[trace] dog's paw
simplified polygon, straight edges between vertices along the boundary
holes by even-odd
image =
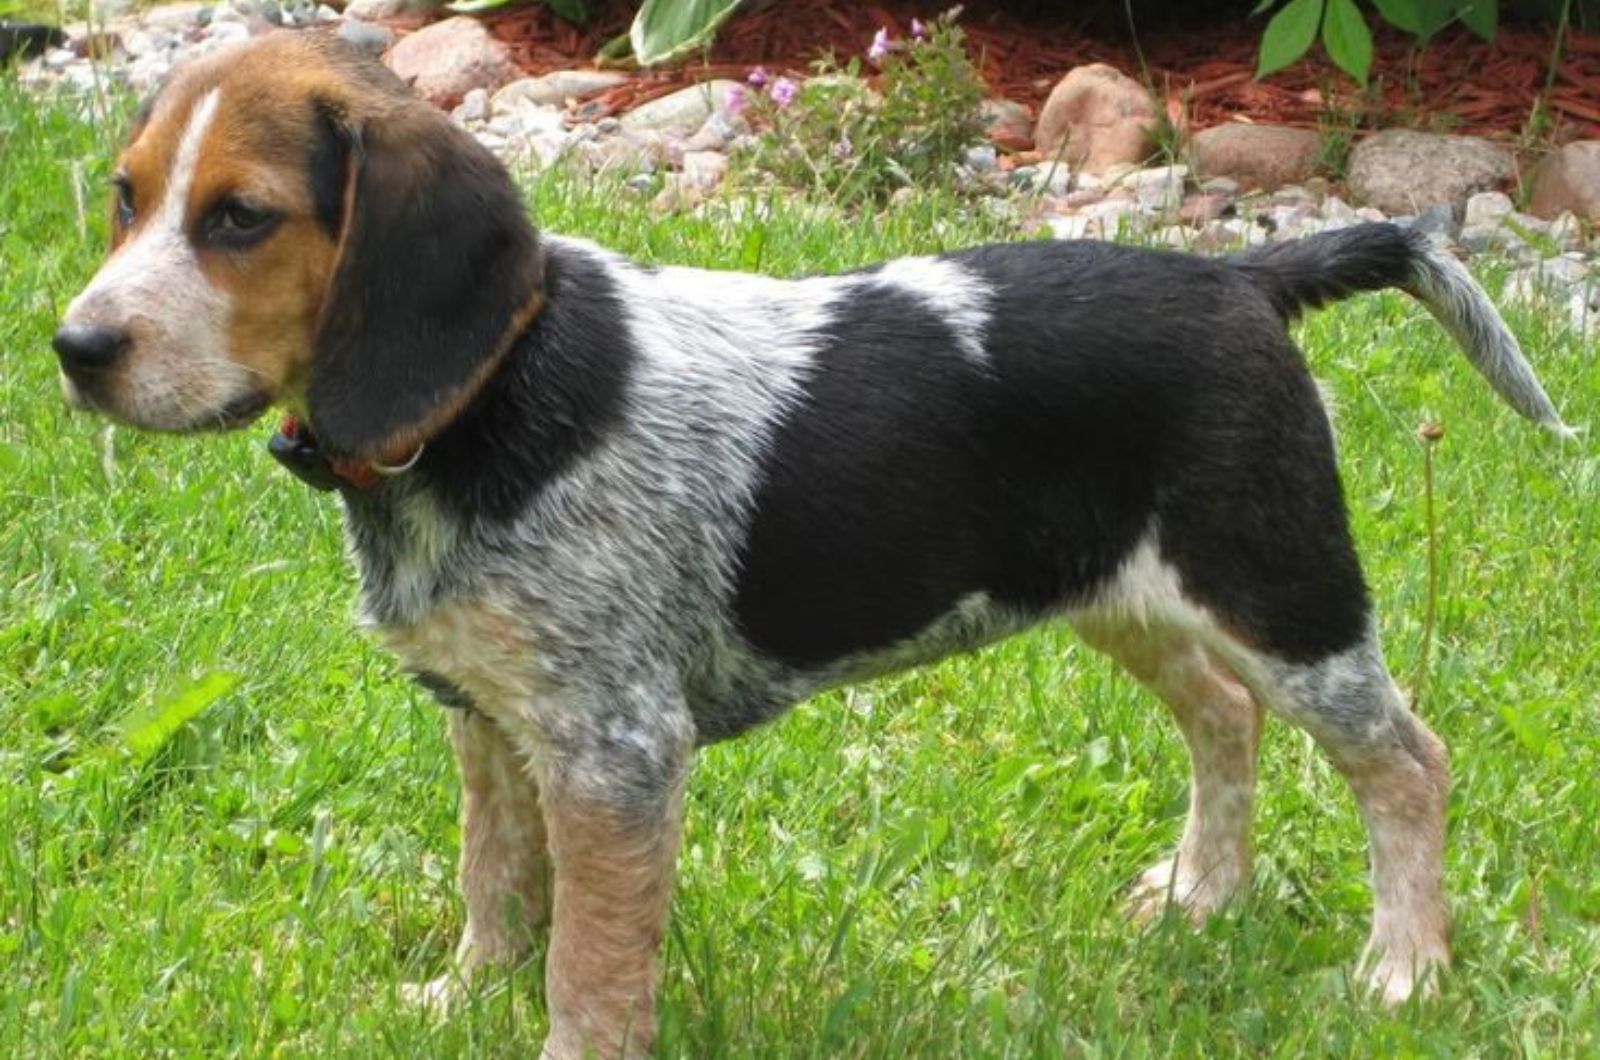
[[[1358,974],[1370,996],[1387,1009],[1398,1007],[1414,997],[1428,999],[1437,996],[1441,976],[1449,967],[1448,951],[1442,946],[1400,945],[1381,950],[1370,944],[1358,966]]]
[[[1168,858],[1147,869],[1132,886],[1126,904],[1126,913],[1136,923],[1147,924],[1159,919],[1170,904],[1177,907],[1192,924],[1200,925],[1226,905],[1239,889],[1245,878],[1243,869],[1229,862],[1216,862],[1211,870],[1203,873],[1190,870],[1185,862],[1177,858]]]
[[[447,1017],[463,998],[465,987],[459,975],[448,973],[426,982],[402,984],[400,989],[402,1000],[409,1005],[441,1019]]]

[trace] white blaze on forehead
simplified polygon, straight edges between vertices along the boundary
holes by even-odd
[[[175,293],[169,291],[164,299],[153,289],[152,277],[161,276],[174,283],[193,279],[180,276],[180,272],[199,268],[192,249],[183,235],[183,221],[198,165],[201,144],[217,110],[220,89],[212,89],[192,108],[170,166],[163,198],[138,235],[114,253],[69,310],[67,320],[74,323],[83,312],[98,317],[111,313],[121,316],[132,312],[154,317]],[[118,319],[99,322],[125,326],[126,321]],[[178,326],[179,320],[164,320],[170,326]]]
[[[203,139],[216,113],[221,89],[211,89],[192,110],[169,171],[165,194],[157,215],[151,219],[153,227],[169,231],[181,231],[187,203],[193,185]]]

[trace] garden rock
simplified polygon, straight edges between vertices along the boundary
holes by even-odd
[[[1472,195],[1466,202],[1463,225],[1469,227],[1495,225],[1514,212],[1515,206],[1509,195],[1498,191],[1489,191]]]
[[[629,80],[626,74],[610,71],[578,70],[557,70],[538,77],[522,78],[507,84],[496,93],[497,101],[504,97],[506,101],[526,102],[544,106],[563,106],[567,100],[583,100]]]
[[[1321,157],[1321,137],[1315,131],[1279,126],[1234,122],[1199,131],[1192,139],[1190,149],[1197,177],[1203,178],[1227,177],[1243,187],[1270,191],[1287,184],[1301,183],[1311,178]]]
[[[682,156],[681,167],[682,182],[685,186],[698,189],[711,189],[721,183],[725,176],[730,162],[725,155],[714,151],[695,151],[686,153]]]
[[[734,81],[718,79],[691,86],[644,104],[621,118],[623,130],[635,133],[654,132],[686,138],[700,129],[712,114],[727,111],[730,101],[744,88]]]
[[[1064,150],[1064,159],[1075,169],[1101,175],[1116,164],[1137,165],[1151,155],[1157,118],[1152,97],[1140,83],[1105,64],[1092,64],[1072,69],[1053,89],[1041,112],[1035,132],[1035,146],[1047,159]]]
[[[1547,157],[1540,165],[1532,178],[1534,190],[1529,212],[1544,218],[1554,218],[1567,210],[1581,218],[1600,221],[1600,139],[1567,144]]]
[[[374,21],[433,11],[442,6],[437,0],[350,0],[343,10],[346,16],[368,21]]]
[[[1443,135],[1396,129],[1377,133],[1357,145],[1351,153],[1348,173],[1350,190],[1369,205],[1390,214],[1415,214],[1440,203],[1461,210],[1474,193],[1498,189],[1515,177],[1515,162],[1508,151],[1481,138]]]
[[[980,117],[986,138],[1002,147],[1014,150],[1025,150],[1033,146],[1033,121],[1029,110],[1024,104],[1003,98],[984,99],[980,106]]]
[[[469,91],[475,88],[495,89],[515,78],[519,72],[503,44],[493,38],[481,23],[463,15],[428,26],[400,40],[387,54],[386,61],[398,76],[412,84],[419,95],[440,107],[451,108]]]
[[[343,40],[373,55],[381,55],[394,41],[394,33],[383,26],[346,16],[335,32]]]
[[[212,10],[207,4],[198,2],[185,2],[156,7],[145,12],[143,16],[144,25],[149,28],[182,31],[194,26],[204,26],[210,21]]]
[[[1158,214],[1175,210],[1183,200],[1184,186],[1189,167],[1181,165],[1172,165],[1134,171],[1121,179],[1118,184],[1131,190],[1140,206],[1146,210]]]

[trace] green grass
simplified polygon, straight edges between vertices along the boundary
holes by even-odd
[[[818,699],[767,730],[704,754],[695,776],[665,965],[661,1056],[1595,1056],[1600,1049],[1600,463],[1593,440],[1562,446],[1501,408],[1428,317],[1400,297],[1383,295],[1317,314],[1300,330],[1311,359],[1337,395],[1350,501],[1395,671],[1409,676],[1417,658],[1427,579],[1417,423],[1439,418],[1450,432],[1437,453],[1443,582],[1438,635],[1422,711],[1455,750],[1448,879],[1456,915],[1457,967],[1438,1002],[1385,1016],[1351,997],[1347,974],[1364,937],[1369,906],[1363,834],[1344,786],[1302,736],[1278,724],[1265,741],[1257,882],[1248,900],[1198,934],[1171,923],[1139,931],[1116,912],[1124,885],[1176,839],[1186,798],[1185,751],[1158,703],[1054,628],[946,664]],[[47,342],[58,312],[98,260],[108,136],[0,86],[0,981],[0,1056],[505,1056],[529,1054],[544,1032],[538,956],[449,1022],[435,1023],[401,1004],[399,984],[441,973],[463,915],[452,884],[457,790],[439,711],[355,631],[335,502],[289,479],[263,452],[264,427],[228,438],[152,438],[65,411]],[[791,204],[709,220],[651,216],[642,199],[551,180],[530,189],[542,223],[649,259],[794,273],[990,239],[993,227],[934,204],[855,223]],[[1596,354],[1545,318],[1512,317],[1570,419],[1600,424]]]

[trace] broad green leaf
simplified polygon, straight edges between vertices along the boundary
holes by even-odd
[[[185,724],[197,717],[236,686],[240,678],[231,673],[216,671],[207,674],[175,695],[148,710],[138,711],[122,725],[122,742],[138,761],[147,762],[168,743]]]
[[[1322,40],[1329,55],[1338,66],[1363,86],[1367,83],[1373,56],[1373,43],[1370,31],[1354,0],[1328,0],[1322,28]]]
[[[1475,33],[1487,41],[1492,41],[1496,36],[1498,25],[1498,0],[1466,0],[1459,12],[1462,22]]]
[[[645,0],[632,24],[629,35],[635,60],[642,66],[648,66],[668,60],[700,46],[709,40],[723,21],[735,10],[741,0]]]
[[[1430,38],[1446,25],[1455,16],[1458,0],[1373,0],[1383,18],[1392,24],[1424,40]]]
[[[1256,77],[1262,77],[1290,65],[1304,55],[1316,37],[1323,13],[1324,0],[1291,0],[1269,22],[1263,34]]]
[[[588,14],[584,0],[540,0],[544,5],[550,8],[558,15],[569,22],[582,23],[587,22]],[[446,6],[451,11],[458,14],[473,14],[505,7],[517,2],[519,0],[458,0]]]

